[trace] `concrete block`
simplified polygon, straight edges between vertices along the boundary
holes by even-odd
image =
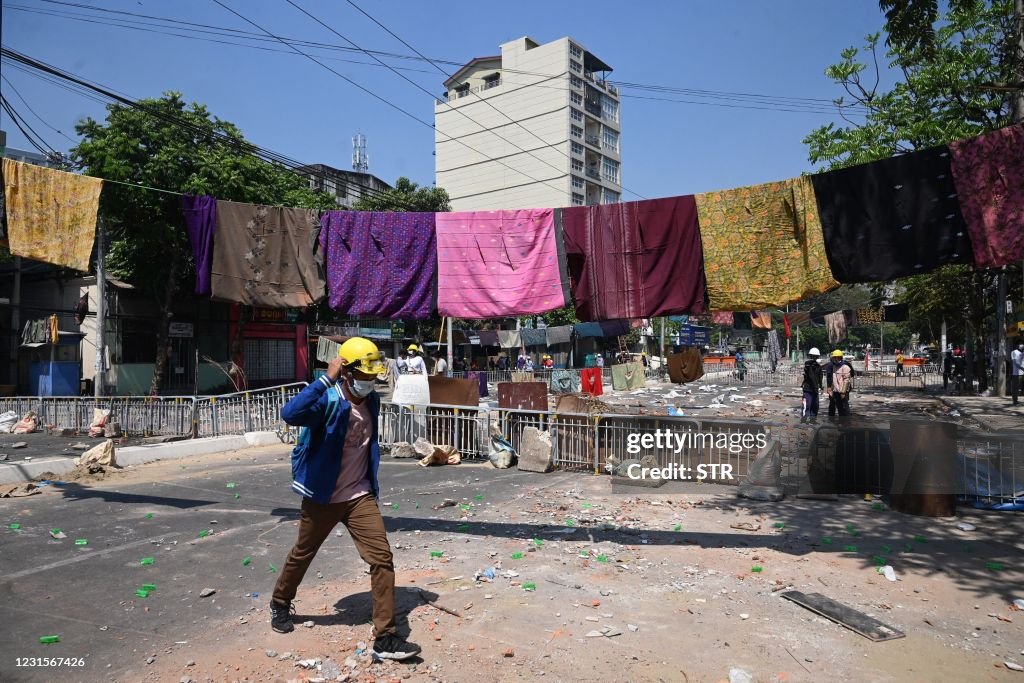
[[[256,447],[279,445],[283,443],[277,432],[264,431],[252,432],[245,433],[244,438],[249,446]]]
[[[549,432],[540,430],[534,427],[526,427],[523,432],[519,455],[518,469],[524,471],[547,473],[553,469],[553,458],[551,438]]]

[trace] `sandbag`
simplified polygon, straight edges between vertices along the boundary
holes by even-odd
[[[771,440],[750,464],[745,482],[739,485],[737,495],[740,497],[764,501],[778,501],[784,498],[784,491],[781,480],[782,467],[781,446],[779,440]]]
[[[488,457],[489,461],[494,468],[505,469],[511,467],[518,460],[518,455],[511,443],[503,438],[496,424],[491,424],[491,442]]]
[[[110,410],[95,408],[93,418],[89,428],[89,436],[96,437],[104,437],[106,424],[110,416]]]
[[[39,421],[37,415],[32,411],[27,411],[21,420],[17,422],[12,431],[16,434],[22,434],[33,433],[38,429]]]
[[[84,454],[74,461],[76,466],[81,467],[91,465],[98,465],[114,467],[118,467],[116,461],[114,440],[107,440],[102,443],[85,452]]]
[[[18,422],[19,420],[16,411],[7,411],[0,415],[0,433],[10,433]]]
[[[452,446],[446,445],[437,445],[431,444],[424,439],[420,437],[413,446],[418,453],[424,455],[418,464],[424,467],[440,465],[458,465],[461,461],[461,456],[458,450]]]

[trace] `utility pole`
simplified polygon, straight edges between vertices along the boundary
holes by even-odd
[[[452,324],[453,320],[450,316],[447,320],[447,368],[446,377],[452,377],[453,369],[453,335]]]
[[[21,300],[21,284],[22,264],[20,256],[14,256],[14,278],[11,302],[10,359],[10,375],[9,380],[11,384],[18,385],[19,381],[19,350],[20,340],[19,335],[21,324],[20,314]]]
[[[667,368],[667,357],[665,351],[666,317],[661,317],[660,344],[659,376],[664,375],[665,371]]]
[[[105,347],[106,297],[104,225],[102,216],[97,222],[97,251],[96,270],[97,286],[95,360],[94,367],[94,395],[97,399],[103,395],[105,380]]]

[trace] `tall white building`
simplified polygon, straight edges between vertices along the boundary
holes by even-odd
[[[567,36],[540,46],[527,36],[502,44],[500,56],[474,58],[447,80],[445,97],[435,103],[435,161],[437,185],[449,192],[453,211],[483,210],[599,204],[621,201],[621,177],[619,93],[606,79],[612,68]]]

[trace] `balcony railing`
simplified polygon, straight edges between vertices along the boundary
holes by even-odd
[[[586,176],[599,180],[602,178],[598,170],[593,168],[587,168],[586,171]]]
[[[474,86],[470,88],[449,91],[443,99],[437,99],[435,103],[440,104],[465,97],[472,93],[479,93],[499,86],[502,82],[500,78],[493,80],[484,82],[482,85]]]
[[[595,147],[600,148],[600,140],[599,136],[595,135],[591,135],[587,134],[585,138],[586,143]]]

